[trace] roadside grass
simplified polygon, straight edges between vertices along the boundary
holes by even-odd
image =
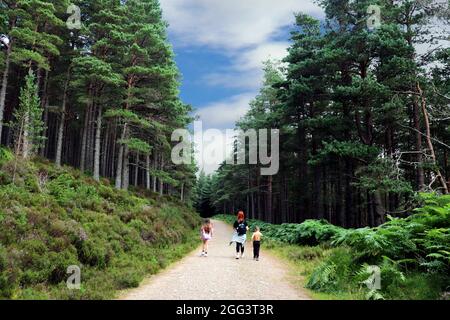
[[[343,289],[334,293],[319,292],[305,288],[307,283],[314,270],[318,268],[323,263],[324,259],[330,255],[335,250],[332,248],[328,248],[319,246],[315,247],[292,245],[271,240],[267,240],[263,245],[263,249],[262,249],[279,258],[289,266],[290,275],[290,279],[295,287],[299,290],[306,291],[313,300],[365,300],[364,294],[361,292]]]
[[[392,235],[382,228],[345,229],[333,226],[321,221],[309,220],[302,224],[275,225],[256,220],[248,220],[251,229],[256,225],[260,226],[263,234],[265,235],[262,246],[262,256],[265,250],[286,262],[291,270],[291,282],[301,290],[306,290],[314,300],[430,300],[449,299],[450,283],[450,275],[443,270],[449,266],[444,264],[448,238],[448,229],[438,227],[449,225],[445,216],[447,207],[441,204],[449,200],[444,197],[436,199],[430,195],[432,203],[437,203],[435,207],[428,205],[418,211],[423,212],[409,219],[422,219],[421,223],[412,223],[408,220],[398,219],[386,224],[383,228],[392,228],[401,225],[391,234],[399,239],[377,243],[379,235]],[[411,241],[418,241],[416,246],[410,245],[415,251],[414,258],[397,258],[403,256],[407,257],[406,250],[398,244],[410,244],[408,233],[413,228],[421,228],[427,230],[427,223],[435,228],[419,234]],[[367,267],[378,267],[381,288],[374,290],[369,289],[367,282],[373,274]],[[230,223],[236,220],[234,216],[219,215],[214,218]],[[349,235],[355,237],[363,237],[347,243],[337,243],[334,239],[348,239]],[[424,249],[437,251],[424,258]],[[397,257],[390,253],[395,248]],[[435,259],[430,261],[424,259],[429,257]],[[425,234],[425,240],[420,239]],[[423,248],[417,251],[417,246]],[[425,270],[422,266],[429,266]]]
[[[38,159],[32,162],[15,162],[7,150],[3,149],[0,158],[0,299],[77,299],[86,300],[115,298],[120,290],[137,287],[145,277],[158,272],[198,247],[198,229],[201,219],[193,209],[175,200],[145,191],[137,193],[118,190],[106,179],[96,182],[90,177],[70,167],[57,168],[48,161]],[[81,290],[68,290],[66,282],[69,276],[66,269],[70,266],[79,266],[81,270]],[[17,177],[12,181],[13,169]]]

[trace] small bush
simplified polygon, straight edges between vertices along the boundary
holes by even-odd
[[[9,150],[5,148],[0,146],[0,168],[7,162],[11,161],[15,158],[14,157],[13,153]]]

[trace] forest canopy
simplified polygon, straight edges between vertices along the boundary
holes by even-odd
[[[195,167],[188,165],[175,166],[169,161],[171,148],[170,133],[177,128],[185,128],[191,121],[191,106],[184,104],[179,97],[180,75],[174,60],[174,54],[166,34],[167,23],[163,20],[159,0],[134,0],[124,1],[110,0],[76,1],[2,0],[0,4],[0,33],[1,37],[0,72],[1,78],[0,105],[0,143],[16,151],[17,155],[25,159],[35,156],[48,157],[59,166],[64,164],[76,167],[98,180],[102,177],[114,179],[117,189],[128,189],[129,185],[140,186],[162,194],[170,194],[186,200],[195,181]],[[32,117],[33,111],[38,113],[36,117]]]
[[[280,128],[280,172],[273,176],[261,176],[258,165],[234,166],[224,163],[213,176],[201,176],[199,186],[203,186],[197,200],[198,209],[213,206],[216,213],[232,213],[243,209],[253,218],[275,223],[302,222],[308,219],[326,219],[330,222],[345,227],[376,226],[385,222],[388,215],[404,216],[418,205],[417,192],[450,193],[450,50],[448,34],[432,31],[431,24],[448,27],[448,7],[432,1],[359,1],[319,1],[326,14],[326,19],[322,21],[302,13],[295,14],[296,22],[291,31],[291,45],[288,50],[288,55],[282,62],[272,61],[266,62],[264,83],[259,93],[251,103],[250,110],[236,125],[241,130],[269,128]],[[375,3],[379,9],[380,21],[376,28],[368,28],[369,7]]]

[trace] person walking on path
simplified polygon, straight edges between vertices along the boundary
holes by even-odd
[[[236,242],[236,259],[244,258],[245,244],[247,239],[246,235],[248,230],[249,230],[249,227],[245,219],[245,216],[243,211],[239,211],[237,218],[233,226],[234,230],[234,232],[232,240],[230,243]]]
[[[211,219],[206,219],[203,224],[201,228],[201,233],[202,247],[202,251],[201,256],[206,257],[208,256],[208,244],[211,239],[212,239],[213,233],[213,226],[210,220]]]
[[[259,261],[260,251],[261,239],[263,235],[262,234],[259,227],[257,227],[256,226],[255,231],[252,236],[253,247],[254,255],[254,260]]]

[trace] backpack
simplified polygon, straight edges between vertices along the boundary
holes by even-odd
[[[239,223],[237,230],[239,236],[243,235],[247,233],[247,230],[245,222],[241,222],[243,223]]]

